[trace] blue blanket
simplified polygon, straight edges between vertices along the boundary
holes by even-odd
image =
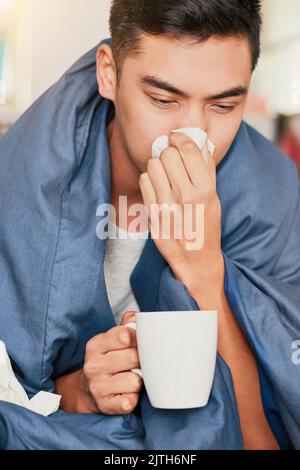
[[[115,326],[105,287],[103,268],[105,245],[96,235],[98,205],[110,202],[110,157],[107,144],[106,125],[111,116],[112,104],[98,95],[95,66],[96,47],[84,56],[23,115],[0,142],[0,339],[5,342],[17,376],[30,397],[41,390],[54,392],[54,379],[83,367],[85,345],[90,338]],[[222,245],[226,266],[225,291],[238,323],[251,344],[259,366],[261,389],[267,419],[282,448],[300,448],[300,368],[292,360],[292,343],[300,337],[300,228],[299,181],[294,164],[268,141],[243,121],[229,152],[218,168],[218,192],[222,206]],[[152,407],[145,390],[141,393],[139,404],[135,412],[124,416],[69,414],[61,410],[47,418],[12,404],[0,402],[0,449],[158,449],[243,449],[243,443],[231,372],[224,360],[218,355],[211,395],[207,407],[190,410],[161,410]],[[177,280],[149,237],[141,257],[131,277],[132,288],[142,310],[189,310],[199,308],[184,286]]]

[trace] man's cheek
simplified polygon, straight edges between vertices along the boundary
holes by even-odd
[[[217,164],[221,162],[227,154],[230,149],[237,134],[241,123],[234,123],[234,125],[225,122],[224,125],[217,130],[214,130],[213,136],[208,133],[209,137],[216,146],[215,157]],[[223,134],[225,133],[227,129],[227,133]]]
[[[231,142],[225,141],[215,140],[213,141],[216,146],[216,149],[214,154],[214,158],[217,164],[219,164],[224,158],[228,152],[230,148],[231,144]]]

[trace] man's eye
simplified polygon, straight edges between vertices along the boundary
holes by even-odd
[[[233,111],[235,108],[235,106],[229,105],[228,106],[224,105],[216,105],[213,107],[215,107],[217,111],[223,113],[223,114]]]
[[[158,99],[153,97],[151,97],[152,100],[157,104],[158,104],[163,107],[169,106],[175,103],[174,101]]]

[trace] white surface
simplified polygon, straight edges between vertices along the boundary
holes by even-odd
[[[265,97],[268,110],[270,116],[280,113],[288,115],[300,114],[300,20],[300,4],[299,0],[264,0],[263,5],[264,22],[263,29],[262,54],[252,80],[251,92],[256,95],[261,97]],[[257,128],[261,130],[258,124]]]
[[[198,146],[201,151],[206,143],[209,151],[212,157],[215,151],[215,145],[209,140],[206,132],[199,128],[182,128],[180,129],[173,130],[173,132],[181,132],[185,134],[193,140]],[[161,154],[169,145],[169,138],[166,134],[157,138],[154,142],[152,148],[152,158],[159,158]]]
[[[180,311],[176,312],[136,312],[136,323],[128,323],[127,327],[136,329],[137,335],[138,352],[142,371],[134,369],[132,370],[143,377],[149,399],[153,407],[167,409],[185,409],[203,407],[208,403],[214,376],[216,362],[218,327],[218,313],[214,311]]]
[[[24,407],[36,413],[47,416],[56,412],[59,408],[61,396],[42,391],[35,395],[30,401],[25,391],[16,378],[12,368],[10,360],[4,342],[0,341],[0,400],[4,401]]]
[[[22,113],[47,89],[83,54],[95,46],[103,39],[109,36],[109,14],[112,0],[15,0],[15,9],[12,20],[8,20],[8,16],[1,18],[0,27],[6,27],[8,36],[14,50],[12,69],[12,76],[15,87],[15,101],[14,105],[17,112]],[[0,0],[8,2],[12,0]]]
[[[264,26],[264,39],[263,43],[264,47],[273,45],[279,42],[286,41],[300,34],[300,4],[299,0],[265,0],[262,2],[263,6],[263,13],[265,21]]]
[[[109,30],[108,23],[111,0],[33,0],[34,30],[33,46],[34,50],[33,63],[33,98],[35,99],[64,73],[66,69],[72,65],[80,56],[95,46],[103,39],[109,36]]]

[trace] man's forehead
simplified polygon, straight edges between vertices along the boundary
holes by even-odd
[[[204,87],[209,95],[220,95],[231,91],[231,95],[243,94],[247,93],[252,71],[251,53],[247,42],[236,38],[221,38],[217,39],[211,38],[201,44],[187,45],[178,40],[162,36],[155,38],[147,36],[142,39],[142,48],[137,56],[132,56],[134,73],[138,81],[184,97],[196,94],[198,84]]]
[[[163,56],[167,50],[181,51],[184,53],[206,54],[207,49],[213,49],[216,54],[218,49],[223,51],[229,48],[235,49],[237,48],[248,49],[251,57],[250,44],[248,39],[241,36],[219,36],[213,35],[205,39],[201,39],[194,36],[173,36],[169,34],[153,35],[142,33],[139,39],[139,46],[138,48],[140,53],[145,55],[156,54],[156,57]]]

